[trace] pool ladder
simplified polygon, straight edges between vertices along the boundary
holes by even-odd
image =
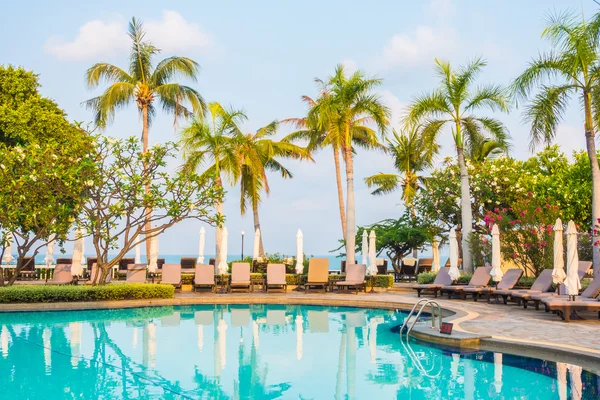
[[[425,298],[423,298],[416,303],[413,307],[409,314],[405,319],[400,330],[400,336],[402,336],[405,328],[408,327],[406,334],[407,338],[410,334],[426,306],[429,305],[431,312],[431,328],[436,329],[435,307],[437,308],[438,316],[438,329],[441,328],[442,322],[442,317],[441,308],[437,301]],[[421,306],[409,328],[408,326],[411,318],[419,306]]]

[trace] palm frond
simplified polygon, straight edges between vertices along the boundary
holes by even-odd
[[[399,189],[401,180],[400,176],[396,174],[391,174],[379,173],[366,178],[365,177],[364,181],[368,188],[376,187],[376,189],[370,194],[375,195],[382,195],[391,193]]]
[[[525,119],[531,123],[530,139],[531,145],[531,150],[541,143],[546,144],[550,144],[555,135],[557,127],[563,116],[569,101],[570,92],[575,88],[571,85],[554,87],[543,86],[540,92],[535,97],[532,102],[525,110]]]
[[[95,88],[102,82],[112,83],[123,82],[134,83],[133,78],[125,71],[118,67],[108,63],[96,63],[86,71],[85,81],[89,88]]]
[[[117,82],[108,87],[103,94],[84,102],[86,108],[94,111],[94,121],[96,125],[101,128],[105,128],[108,123],[112,122],[116,111],[125,107],[134,100],[135,86],[127,82]]]
[[[160,86],[169,82],[177,76],[181,76],[196,82],[199,70],[199,64],[194,60],[184,57],[173,56],[162,60],[157,64],[150,79],[154,86]]]

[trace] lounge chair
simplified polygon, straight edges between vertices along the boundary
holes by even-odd
[[[576,312],[581,311],[592,311],[598,313],[598,318],[600,318],[600,301],[595,298],[585,297],[584,299],[583,294],[575,300],[570,300],[566,298],[551,297],[543,300],[547,311],[552,311],[557,313],[564,321],[568,322],[573,318],[580,319]],[[597,292],[597,284],[587,293]],[[593,283],[593,282],[588,286],[588,290]]]
[[[470,287],[464,289],[464,295],[465,299],[468,295],[472,295],[474,301],[477,301],[479,296],[485,295],[489,303],[492,295],[491,294],[497,290],[508,290],[513,289],[516,284],[517,284],[523,273],[523,270],[516,268],[512,269],[509,269],[504,275],[500,282],[498,282],[497,287]]]
[[[449,274],[449,267],[442,267],[438,272],[433,283],[431,284],[421,284],[413,285],[412,288],[417,291],[417,296],[420,297],[422,291],[432,291],[435,298],[437,298],[439,292],[442,287],[452,285],[452,279]]]
[[[127,269],[126,282],[131,283],[146,283],[146,276],[147,268],[146,264],[128,264]]]
[[[195,273],[195,269],[197,261],[197,259],[192,257],[182,257],[180,261],[181,273],[184,274],[191,274]]]
[[[193,292],[200,288],[208,288],[214,292],[215,284],[214,266],[206,264],[196,264],[195,270],[195,274],[193,282]]]
[[[234,290],[247,290],[249,293],[251,288],[250,281],[250,263],[233,263],[232,266],[231,280],[229,290],[230,288],[230,292]]]
[[[47,284],[58,285],[65,285],[73,283],[73,277],[71,273],[71,264],[57,264],[55,267],[53,277],[47,281]]]
[[[365,281],[366,269],[366,265],[362,264],[347,264],[347,272],[345,280],[336,282],[335,285],[340,289],[345,288],[348,290],[352,287],[355,289],[356,295],[360,289],[364,290],[366,293],[366,285]]]
[[[96,261],[90,267],[89,278],[89,282],[93,282],[94,278],[95,278],[96,274],[98,274],[98,278],[99,280],[100,276],[101,271],[98,269]],[[112,273],[109,273],[109,274],[106,279],[106,283],[107,283],[111,282],[112,276],[111,278]]]
[[[326,258],[311,258],[309,262],[307,282],[304,286],[305,293],[311,288],[322,288],[324,293],[326,290],[328,285],[329,267],[329,260]]]
[[[446,267],[450,267],[451,266],[450,259],[449,257],[446,261],[447,262],[443,265]],[[460,268],[462,265],[462,258],[460,258],[458,259],[458,263],[457,267]]]
[[[417,274],[419,274],[425,272],[431,272],[433,265],[433,258],[420,258],[419,260],[418,258],[417,269]]]
[[[24,280],[31,280],[35,279],[36,270],[35,269],[35,262],[33,258],[34,257],[24,257],[23,260],[23,266],[19,274],[18,278]]]
[[[497,290],[490,295],[493,297],[501,296],[505,305],[510,300],[514,300],[520,305],[525,298],[524,308],[527,308],[527,302],[530,298],[531,295],[541,293],[548,292],[552,286],[552,269],[546,269],[541,272],[532,285],[530,289],[524,290]]]
[[[119,260],[118,267],[118,272],[121,273],[127,272],[128,268],[128,266],[135,263],[135,259],[133,258],[121,258],[123,259]]]
[[[287,289],[286,273],[286,269],[285,264],[267,264],[266,291],[268,292],[269,288],[277,288],[282,289],[285,293]]]
[[[594,279],[582,293],[577,297],[575,301],[595,301],[600,294],[600,279]],[[538,300],[546,306],[546,311],[550,311],[549,304],[560,304],[565,301],[569,301],[573,302],[568,295],[557,295],[553,296],[547,296]]]
[[[72,258],[57,258],[56,263],[56,265],[62,264],[66,264],[71,265],[72,263]]]
[[[450,299],[453,295],[458,295],[464,299],[464,289],[472,287],[483,287],[487,286],[491,277],[490,273],[492,267],[479,267],[475,269],[475,270],[468,285],[455,285],[443,286],[440,290],[441,294],[447,293]]]
[[[161,284],[169,284],[173,285],[176,289],[180,289],[182,286],[182,268],[180,264],[164,264],[163,267],[161,279]]]
[[[409,281],[417,279],[417,259],[412,257],[406,257],[401,260],[400,276],[400,280],[405,278]]]

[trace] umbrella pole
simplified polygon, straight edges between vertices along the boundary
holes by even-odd
[[[371,275],[371,289],[369,293],[375,293],[374,288],[374,277],[375,276]]]

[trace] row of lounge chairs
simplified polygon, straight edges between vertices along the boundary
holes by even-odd
[[[586,289],[580,294],[576,300],[568,299],[564,285],[559,285],[556,290],[552,292],[552,270],[546,269],[537,277],[530,289],[522,290],[514,289],[522,275],[523,271],[519,269],[509,269],[496,287],[488,286],[491,278],[491,267],[478,267],[467,285],[452,285],[452,280],[448,274],[449,268],[441,268],[432,284],[413,285],[413,289],[417,291],[418,297],[427,292],[432,293],[436,298],[440,294],[447,294],[449,298],[467,299],[470,295],[475,301],[484,295],[489,303],[493,298],[497,301],[502,297],[503,303],[514,302],[526,308],[532,302],[538,311],[543,304],[547,312],[553,311],[567,322],[576,315],[576,311],[597,311],[600,318],[600,302],[597,298],[600,294],[600,279],[594,279]],[[580,261],[578,271],[579,279],[583,278],[591,267],[592,263],[588,261]]]

